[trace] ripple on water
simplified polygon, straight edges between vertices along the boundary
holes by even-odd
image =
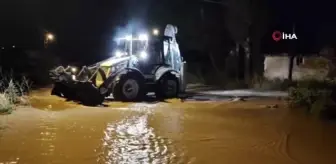
[[[139,116],[134,116],[125,119],[115,124],[108,124],[106,129],[104,133],[102,148],[102,152],[99,157],[98,161],[102,161],[105,163],[117,163],[121,164],[140,163],[174,163],[176,156],[172,146],[172,141],[166,138],[164,138],[155,134],[154,129],[148,125],[148,115],[143,115]]]

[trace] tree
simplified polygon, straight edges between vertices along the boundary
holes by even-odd
[[[264,59],[263,54],[260,54],[261,40],[266,31],[267,23],[267,5],[265,0],[257,0],[253,1],[247,0],[228,0],[225,6],[227,11],[225,15],[226,26],[230,33],[232,38],[236,41],[237,46],[236,49],[241,50],[245,49],[245,54],[236,52],[236,54],[244,55],[245,60],[240,60],[238,68],[243,69],[247,69],[239,71],[241,75],[242,74],[247,73],[247,75],[256,74],[263,77],[263,63]],[[249,73],[245,71],[249,69]],[[245,47],[243,48],[237,48],[238,47]]]

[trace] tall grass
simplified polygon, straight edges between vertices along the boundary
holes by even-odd
[[[29,99],[25,96],[29,93],[31,86],[31,82],[23,76],[21,79],[14,78],[13,72],[5,73],[0,69],[0,114],[6,113],[10,113],[14,110],[17,105],[28,105],[29,103]]]

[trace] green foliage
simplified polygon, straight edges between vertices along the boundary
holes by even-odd
[[[290,106],[295,107],[304,107],[311,113],[321,114],[327,110],[332,110],[334,105],[336,90],[336,81],[332,80],[325,80],[321,81],[317,80],[306,80],[304,81],[299,81],[293,86],[289,88],[289,102]]]

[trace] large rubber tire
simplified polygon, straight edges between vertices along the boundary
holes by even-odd
[[[156,89],[155,94],[158,99],[176,98],[178,95],[179,89],[179,85],[178,80],[175,76],[171,74],[166,74],[168,75],[165,75],[158,81],[156,85]]]
[[[130,73],[131,74],[128,74],[121,76],[119,81],[114,84],[113,91],[113,96],[115,100],[119,101],[123,101],[130,102],[139,101],[143,99],[145,95],[145,83],[144,78],[139,75]]]

